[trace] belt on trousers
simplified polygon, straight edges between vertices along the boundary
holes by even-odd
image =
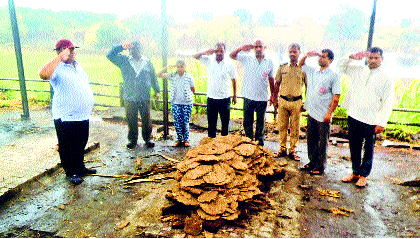
[[[287,101],[294,102],[292,101],[296,101],[302,99],[302,96],[290,97],[285,96],[281,95],[280,96],[281,98]]]

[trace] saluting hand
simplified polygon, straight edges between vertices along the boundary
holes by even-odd
[[[309,51],[311,52],[307,52],[306,55],[308,57],[320,56],[321,54],[316,51]]]
[[[254,47],[254,45],[250,44],[248,45],[246,45],[242,46],[242,51],[249,51],[253,49]]]
[[[70,57],[70,53],[71,53],[69,48],[65,48],[59,55],[60,59],[62,62],[66,62],[69,58]]]
[[[207,55],[211,55],[215,53],[215,49],[210,49],[206,51],[205,54]]]
[[[131,42],[127,42],[127,43],[122,44],[122,47],[124,50],[133,48],[133,44]]]
[[[367,57],[369,53],[367,51],[363,51],[361,52],[360,52],[353,54],[348,57],[351,59],[357,60],[361,60],[366,57]]]

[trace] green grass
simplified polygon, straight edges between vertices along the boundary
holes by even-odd
[[[88,75],[91,82],[96,82],[114,84],[119,85],[122,81],[121,73],[119,69],[106,59],[105,54],[89,54],[79,50],[76,57],[81,64]],[[38,73],[42,66],[53,59],[57,54],[53,51],[42,51],[23,49],[23,56],[25,75],[26,79],[39,79]],[[414,80],[409,86],[401,79],[396,82],[396,95],[399,100],[394,107],[403,108],[420,109],[420,80]],[[0,47],[0,78],[18,78],[18,75],[14,50],[8,49],[4,47]],[[187,66],[187,72],[191,73],[195,80],[195,87],[197,92],[207,92],[207,72],[205,66],[191,57],[186,60]],[[420,123],[420,113],[393,112],[389,120],[404,123]],[[119,95],[119,89],[115,87],[97,86],[93,85],[92,88],[95,93],[111,95]],[[95,104],[119,105],[119,99],[105,97],[95,96]],[[34,82],[26,82],[26,89],[49,90],[50,86],[47,82],[38,83]],[[50,93],[42,93],[28,92],[28,98],[44,101],[50,100]],[[349,79],[346,75],[341,77],[342,93],[340,103],[342,103],[348,89],[349,83]],[[389,127],[396,129],[401,129],[406,132],[420,132],[419,127],[410,127],[398,125],[389,125]],[[4,81],[0,81],[0,88],[19,88],[19,82]],[[6,99],[20,99],[20,92],[6,91]],[[162,61],[159,59],[151,59],[157,73],[162,69]],[[342,117],[347,116],[345,108],[337,108],[335,115]],[[197,103],[205,104],[206,100],[206,96],[196,96],[195,101]],[[232,118],[242,117],[243,113],[240,111],[232,110]],[[193,113],[205,113],[205,108],[198,108],[194,107]],[[235,107],[242,108],[243,101],[239,99]],[[168,64],[175,64],[177,58],[173,58],[168,60]],[[268,115],[267,120],[272,122],[272,115]],[[163,80],[159,79],[161,87]],[[239,88],[241,84],[240,81],[237,83]],[[304,124],[304,117],[301,122]]]

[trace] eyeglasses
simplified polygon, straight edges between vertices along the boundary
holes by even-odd
[[[254,46],[254,48],[263,48],[263,46]]]

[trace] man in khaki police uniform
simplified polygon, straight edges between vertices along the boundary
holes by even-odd
[[[279,151],[274,157],[286,157],[287,155],[293,160],[299,161],[300,159],[296,154],[295,149],[297,145],[299,137],[300,118],[302,106],[302,88],[306,83],[306,75],[297,64],[300,53],[300,45],[294,43],[289,46],[288,51],[290,60],[290,64],[285,64],[280,66],[277,72],[275,79],[274,101],[277,103],[278,111],[278,123],[280,147]],[[290,146],[288,154],[287,153],[287,132],[290,125]]]

